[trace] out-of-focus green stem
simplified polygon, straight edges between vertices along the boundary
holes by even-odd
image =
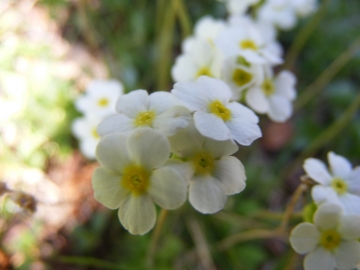
[[[180,25],[181,27],[182,37],[183,39],[190,35],[191,35],[191,24],[189,16],[187,11],[184,5],[183,0],[174,0],[174,2],[173,7],[179,20]]]
[[[329,1],[330,0],[323,0],[318,12],[313,16],[301,30],[297,35],[290,48],[286,56],[285,61],[282,67],[282,69],[287,69],[291,70],[292,69],[297,58],[299,54],[311,35],[318,25],[326,11]]]
[[[294,110],[296,111],[300,109],[310,101],[318,94],[321,92],[321,91],[331,80],[340,70],[343,66],[351,60],[353,56],[357,53],[360,48],[360,36],[344,51],[340,54],[318,78],[303,91],[294,104]]]
[[[61,256],[59,257],[55,257],[54,260],[67,264],[74,265],[82,266],[95,267],[101,269],[115,269],[113,270],[126,269],[114,263],[90,257],[74,256]]]

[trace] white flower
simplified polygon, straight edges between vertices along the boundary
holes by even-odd
[[[292,102],[296,96],[296,92],[295,88],[296,80],[295,76],[290,71],[281,71],[274,79],[270,68],[267,68],[266,70],[264,79],[248,89],[246,95],[246,102],[252,109],[259,113],[266,113],[271,120],[278,122],[284,122],[292,115]]]
[[[305,270],[350,270],[355,268],[356,264],[360,263],[360,243],[358,240],[360,237],[360,215],[342,215],[341,209],[338,205],[330,204],[325,204],[320,206],[314,216],[314,224],[306,222],[300,224],[293,229],[290,236],[290,241],[291,245],[296,252],[302,254],[308,253],[304,260],[304,266]]]
[[[117,114],[110,116],[102,121],[99,125],[97,130],[100,136],[102,137],[109,134],[119,132],[127,133],[137,128],[148,127],[160,130],[162,132],[167,136],[174,135],[178,130],[187,126],[188,122],[191,117],[189,112],[184,106],[177,106],[180,104],[169,92],[155,92],[150,95],[144,90],[136,90],[120,97],[116,104],[116,108]]]
[[[95,153],[96,147],[99,141],[100,141],[100,137],[97,132],[96,129],[100,121],[101,120],[93,115],[89,116],[83,117],[75,119],[72,124],[72,131],[75,137],[77,137],[80,141],[80,150],[84,156],[90,159],[95,159]]]
[[[222,80],[210,78],[205,76],[201,76],[194,82],[184,82],[176,83],[172,92],[193,114],[195,126],[202,135],[213,139],[223,141],[231,139],[243,145],[250,145],[253,141],[261,136],[261,132],[258,124],[258,118],[253,111],[242,105],[236,102],[230,102],[232,94],[230,89]]]
[[[316,0],[292,0],[291,3],[293,6],[298,16],[303,17],[305,17],[317,11],[318,7],[318,1]]]
[[[271,64],[273,65],[282,63],[281,52],[278,50],[279,46],[275,40],[269,39],[272,35],[264,35],[258,26],[248,17],[232,17],[229,22],[229,26],[220,32],[214,42],[217,47],[222,51],[224,55],[231,57],[232,56],[241,56],[251,63],[258,64]]]
[[[77,109],[81,112],[86,115],[92,114],[96,117],[105,117],[115,113],[115,105],[116,101],[121,94],[123,94],[123,87],[121,83],[117,81],[113,80],[93,80],[88,86],[84,95],[74,102]]]
[[[345,158],[332,152],[328,152],[328,158],[331,174],[327,169],[324,163],[317,159],[312,158],[306,159],[303,166],[308,176],[321,185],[313,186],[312,191],[312,197],[317,205],[327,202],[337,204],[343,207],[344,213],[351,213],[360,214],[360,166],[353,169],[351,163]]]
[[[94,171],[92,182],[95,199],[110,209],[115,209],[119,208],[118,213],[119,220],[126,229],[133,234],[144,234],[153,228],[156,220],[156,210],[153,202],[166,209],[174,209],[179,207],[186,201],[186,183],[177,171],[172,168],[163,166],[168,159],[170,154],[170,149],[168,141],[164,135],[157,131],[147,128],[144,128],[136,130],[128,136],[119,133],[109,135],[102,139],[98,145],[96,152],[97,158],[101,166]]]
[[[172,76],[175,82],[188,81],[195,81],[199,76],[204,75],[216,78],[220,78],[221,69],[222,65],[222,55],[215,47],[210,45],[206,40],[196,39],[191,49],[187,51],[176,59],[175,63],[171,71]]]
[[[175,135],[169,138],[172,152],[177,156],[181,158],[184,162],[173,160],[169,163],[175,168],[178,168],[187,179],[189,183],[189,201],[196,210],[204,214],[217,212],[223,208],[227,200],[227,195],[232,195],[241,192],[245,187],[245,182],[246,178],[244,168],[241,162],[235,157],[229,156],[237,151],[238,147],[230,141],[216,141],[201,135],[196,129],[192,121],[187,128],[181,130]]]
[[[226,1],[226,5],[228,12],[232,15],[241,15],[245,14],[245,13],[249,7],[253,5],[258,3],[261,0],[224,0]]]

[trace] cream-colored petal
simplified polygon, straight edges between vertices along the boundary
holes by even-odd
[[[314,216],[314,222],[317,227],[322,230],[332,229],[336,228],[339,223],[341,215],[342,215],[342,209],[339,205],[328,203],[320,205],[320,206],[317,210]]]
[[[164,111],[163,113],[154,119],[153,126],[154,128],[159,130],[166,136],[173,136],[178,131],[181,129],[185,128],[189,123],[189,122],[192,118],[190,112],[187,108],[180,106],[173,106]]]
[[[203,111],[197,111],[194,115],[194,119],[195,125],[197,129],[202,135],[210,138],[216,140],[223,141],[231,139],[232,135],[229,129],[223,120],[214,114],[205,112]]]
[[[151,197],[160,207],[171,210],[175,209],[179,207],[186,201],[187,195],[187,183],[175,169],[168,167],[163,167],[153,171],[151,177],[150,181],[151,181],[148,193]]]
[[[347,240],[353,240],[360,239],[360,215],[356,214],[349,214],[351,215],[346,215],[342,216],[340,220],[340,224],[338,230],[341,235],[341,238]]]
[[[142,235],[146,233],[151,230],[154,226],[156,219],[156,210],[153,202],[149,195],[134,196],[130,195],[121,205],[118,212],[118,216],[121,223],[131,234],[137,234]]]
[[[246,94],[246,103],[254,110],[259,113],[264,113],[268,112],[269,108],[269,102],[267,98],[263,92],[258,86],[253,86],[255,87],[250,88]]]
[[[355,269],[357,264],[360,263],[360,242],[359,242],[355,240],[353,241],[343,241],[335,252],[336,268],[338,270],[346,270]]]
[[[97,133],[102,137],[103,137],[110,134],[117,133],[122,133],[127,134],[131,131],[135,129],[136,127],[134,123],[134,120],[123,114],[116,114],[106,118],[102,121],[100,123],[97,128]]]
[[[321,247],[318,247],[313,251],[306,255],[304,261],[304,266],[305,270],[335,270],[336,262],[335,264],[335,259],[333,255],[330,251],[326,250]]]
[[[185,181],[187,185],[189,185],[191,180],[193,177],[195,172],[192,164],[191,161],[189,161],[185,162],[178,159],[171,158],[162,166],[164,167],[168,167],[173,169],[178,172],[183,180],[184,181]]]
[[[306,159],[303,165],[303,167],[308,176],[314,180],[315,181],[323,185],[330,185],[332,178],[323,162],[317,159],[313,158],[309,158],[307,159]]]
[[[220,158],[222,157],[231,155],[238,151],[238,147],[234,142],[230,140],[224,141],[219,141],[213,140],[209,138],[205,138],[204,141],[203,146],[202,148],[210,152],[214,157],[215,158]]]
[[[292,247],[297,253],[304,254],[310,252],[316,248],[319,243],[319,239],[321,234],[319,230],[317,229],[315,225],[307,222],[305,222],[296,226],[291,232],[289,240]]]
[[[119,113],[127,115],[130,118],[135,119],[137,116],[139,112],[141,112],[148,111],[149,107],[149,96],[146,90],[135,90],[125,95],[120,96],[116,104],[116,111]]]
[[[338,195],[334,190],[332,187],[323,186],[321,185],[315,185],[312,189],[311,191],[312,197],[316,204],[319,205],[325,203],[335,203],[333,204],[341,205]]]
[[[120,207],[121,203],[130,195],[130,191],[124,189],[120,183],[121,181],[121,175],[115,173],[107,170],[99,166],[94,172],[92,178],[92,185],[94,192],[94,198],[105,206],[111,209],[115,209]]]
[[[328,154],[328,159],[330,166],[332,172],[334,176],[342,178],[346,178],[350,173],[352,169],[352,166],[350,162],[345,158],[342,156],[334,154],[336,153],[330,152]]]

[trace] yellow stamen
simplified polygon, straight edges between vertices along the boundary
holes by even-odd
[[[136,127],[143,126],[151,126],[153,121],[155,117],[155,112],[151,111],[145,111],[147,112],[143,112],[139,113],[135,120],[135,125]]]
[[[348,188],[348,186],[346,182],[343,179],[339,178],[334,178],[331,183],[332,188],[340,195],[341,195],[347,192]]]
[[[109,102],[110,101],[106,98],[102,98],[98,100],[98,104],[100,107],[104,107],[108,106]]]
[[[221,118],[225,121],[227,121],[231,119],[231,111],[224,106],[220,101],[213,101],[213,102],[209,104],[209,108],[210,112],[211,112],[217,116]]]
[[[266,96],[268,96],[272,95],[275,91],[275,87],[271,79],[265,79],[261,86],[262,91],[264,92]]]
[[[97,128],[93,128],[92,130],[92,134],[94,138],[99,139],[100,137],[96,129]]]
[[[142,167],[137,165],[130,165],[124,169],[124,173],[122,179],[121,178],[121,183],[123,187],[129,190],[134,194],[132,195],[141,195],[147,192],[147,190],[149,186],[150,173]]]
[[[203,76],[213,77],[211,72],[209,68],[205,67],[203,67],[199,69],[196,75],[196,77]]]
[[[248,49],[257,51],[256,50],[258,49],[255,43],[251,40],[244,40],[240,42],[240,47],[243,49]]]
[[[245,85],[251,81],[252,79],[252,74],[245,71],[245,70],[237,68],[238,69],[235,69],[232,76],[232,80],[234,81],[236,85],[240,87]]]
[[[212,154],[206,151],[202,151],[197,153],[196,153],[193,158],[193,166],[196,174],[207,174],[211,173],[214,169],[214,158]]]
[[[325,249],[332,250],[337,247],[338,247],[341,241],[341,237],[339,233],[337,231],[333,230],[329,230],[322,232],[320,239],[320,245],[322,245]]]

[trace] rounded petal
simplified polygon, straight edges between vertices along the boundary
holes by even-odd
[[[246,145],[245,146],[249,145],[255,140],[261,137],[262,135],[260,128],[257,124],[246,119],[238,118],[233,118],[233,119],[225,123],[231,132],[232,138],[237,142],[242,145]]]
[[[95,199],[108,208],[113,209],[119,208],[122,203],[126,200],[129,195],[130,197],[130,192],[122,187],[121,183],[121,176],[113,172],[107,170],[99,166],[94,172],[92,178],[92,186],[94,191],[94,195]]]
[[[195,125],[198,131],[204,136],[211,138],[215,140],[223,141],[226,140],[231,139],[231,134],[229,129],[222,119],[215,115],[211,113],[209,113],[202,111],[197,111],[194,115],[194,119]]]
[[[328,155],[328,159],[329,163],[332,173],[334,176],[343,178],[347,177],[350,173],[352,169],[352,166],[350,162],[345,158],[332,152],[329,152]]]
[[[246,103],[253,109],[257,112],[260,113],[264,113],[268,112],[269,108],[269,104],[268,100],[261,89],[257,87],[254,87],[249,89],[246,95]]]
[[[269,97],[269,104],[268,115],[270,119],[276,122],[284,122],[288,119],[289,119],[293,111],[291,102],[286,98],[283,96],[278,95],[274,95]]]
[[[151,230],[154,226],[156,219],[156,210],[153,202],[149,195],[143,195],[141,196],[129,196],[121,205],[118,212],[118,216],[121,223],[131,234],[137,234],[142,235],[146,233]]]
[[[154,119],[153,126],[155,128],[160,130],[166,136],[171,136],[175,134],[179,129],[182,129],[186,127],[191,119],[191,115],[188,109],[182,106],[174,106],[169,108],[160,115]]]
[[[226,104],[228,103],[232,96],[232,93],[230,87],[223,81],[219,79],[211,78],[207,76],[201,76],[197,79],[197,83],[202,85],[203,89],[205,89],[206,93],[206,96],[211,100],[219,100],[221,103]]]
[[[295,99],[296,95],[295,85],[296,83],[296,78],[292,72],[285,70],[279,73],[275,80],[276,88],[276,92],[281,95],[285,96],[287,99],[291,100]]]
[[[205,176],[195,176],[192,182],[189,187],[189,200],[192,206],[198,211],[204,214],[211,214],[217,212],[223,208],[227,200],[227,197],[221,185],[218,180],[214,178],[209,175]]]
[[[340,232],[342,239],[349,240],[355,240],[360,239],[360,215],[356,214],[351,214],[353,215],[346,215],[342,216],[340,220],[340,224],[338,230]]]
[[[326,250],[321,247],[318,247],[313,251],[306,255],[304,261],[304,268],[307,270],[334,270],[336,266],[335,259],[333,255],[330,251]]]
[[[245,170],[243,164],[235,157],[228,156],[224,157],[217,161],[215,161],[215,170],[214,174],[215,178],[219,180],[221,184],[226,195],[232,195],[240,192],[245,189],[246,183],[245,184],[246,179]]]
[[[125,133],[127,133],[132,130],[136,128],[134,124],[134,120],[123,114],[116,114],[106,118],[98,125],[97,130],[98,133],[101,137],[118,132]]]
[[[237,102],[230,102],[227,106],[227,108],[231,110],[232,118],[241,118],[250,121],[254,123],[258,123],[259,119],[258,117],[252,110],[245,106]]]
[[[335,255],[336,265],[336,269],[340,270],[344,270],[355,269],[357,264],[360,263],[360,242],[359,242],[355,240],[354,241],[350,241],[342,242],[337,250],[336,249]]]
[[[164,164],[170,156],[170,148],[169,143],[167,139],[164,135],[159,132],[149,128],[139,128],[131,133],[128,138],[127,143],[127,147],[130,157],[139,165],[141,165],[148,169],[152,169],[157,168]]]
[[[314,216],[314,222],[316,226],[322,230],[332,229],[336,228],[340,220],[340,218],[342,214],[342,210],[340,206],[335,204],[328,203],[320,205]]]
[[[124,114],[131,118],[135,119],[139,112],[141,112],[148,111],[149,107],[149,98],[148,94],[146,90],[136,90],[124,95],[120,96],[116,104],[116,112]]]
[[[187,185],[178,172],[173,169],[169,167],[163,167],[154,171],[151,176],[151,183],[148,192],[149,194],[156,204],[163,208],[172,210],[177,208],[181,206],[186,200],[187,196]]]
[[[349,175],[346,179],[346,181],[348,185],[348,189],[349,193],[355,194],[359,196],[360,196],[360,167],[356,167]]]
[[[189,53],[185,54],[183,54],[177,57],[175,61],[175,63],[171,70],[171,74],[174,81],[177,82],[188,82],[195,81],[196,79],[197,68],[194,63],[194,61]],[[190,44],[193,45],[193,43]]]
[[[339,199],[344,211],[344,214],[359,214],[360,216],[360,196],[354,195],[349,193],[345,193],[345,194],[338,196]]]
[[[96,155],[96,148],[99,141],[91,138],[86,138],[88,139],[83,139],[80,143],[80,149],[82,154],[87,158],[91,160],[95,159]]]
[[[174,169],[181,177],[186,184],[189,185],[194,175],[194,168],[191,162],[192,161],[184,162],[182,161],[177,159],[171,158],[164,164],[164,167],[168,167]]]
[[[126,144],[127,136],[119,133],[114,133],[116,134],[111,134],[103,138],[99,143],[96,149],[96,155],[97,159],[102,166],[103,167],[111,171],[117,172],[117,173],[121,174],[123,170],[130,162],[130,158],[127,149]]]
[[[307,222],[305,222],[296,226],[291,232],[289,240],[292,247],[296,252],[300,254],[304,254],[310,252],[316,248],[319,242],[320,235],[321,235],[320,231],[317,229],[315,225]]]
[[[317,159],[311,158],[309,158],[305,160],[303,167],[308,176],[311,178],[315,181],[323,185],[330,185],[332,178],[332,177],[329,173],[324,163]]]
[[[204,141],[202,148],[208,150],[214,157],[215,158],[220,158],[222,157],[231,155],[238,151],[238,147],[232,140],[222,141],[217,141],[209,138],[205,138]]]
[[[341,203],[339,199],[337,194],[332,187],[328,187],[320,185],[315,185],[312,189],[311,194],[312,192],[312,197],[316,204],[319,205],[325,203],[333,203],[339,205],[341,205]]]
[[[157,115],[159,115],[166,111],[169,108],[175,106],[180,105],[180,103],[171,93],[163,91],[153,92],[149,97],[149,110],[154,110]]]

